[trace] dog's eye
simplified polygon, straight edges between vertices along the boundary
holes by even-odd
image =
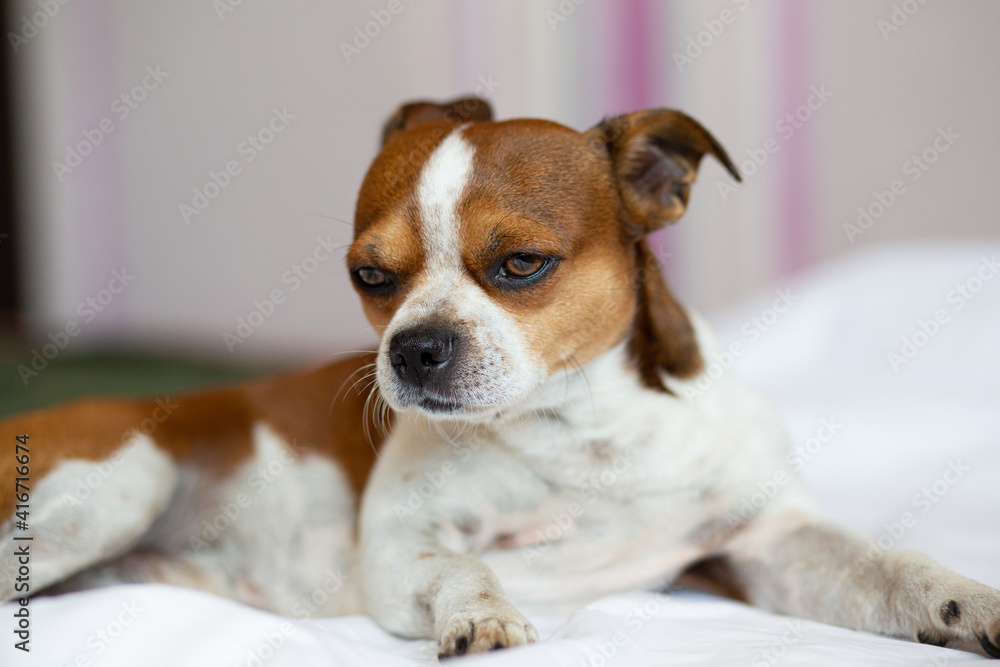
[[[391,273],[369,266],[363,266],[351,271],[352,278],[356,286],[362,291],[375,296],[385,296],[391,294],[395,289],[396,284]]]
[[[387,277],[383,271],[370,267],[362,267],[356,272],[360,281],[369,286],[374,287],[384,285],[387,281]]]
[[[529,278],[539,273],[545,267],[546,261],[542,256],[526,253],[517,253],[507,258],[502,267],[503,272],[507,277],[516,278]]]

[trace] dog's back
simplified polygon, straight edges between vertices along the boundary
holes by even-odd
[[[352,597],[344,590],[358,498],[374,462],[388,414],[377,414],[368,374],[373,355],[357,355],[317,369],[289,374],[260,382],[150,400],[89,399],[22,415],[0,423],[0,440],[20,446],[21,464],[6,466],[0,477],[0,538],[6,543],[15,536],[31,557],[24,571],[14,559],[0,562],[0,599],[21,598],[54,585],[64,591],[112,581],[157,581],[195,586],[292,615],[317,606],[326,614],[350,610]],[[312,602],[317,586],[339,590],[318,596],[324,601]]]

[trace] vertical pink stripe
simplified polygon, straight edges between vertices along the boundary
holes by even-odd
[[[781,275],[793,272],[805,266],[811,258],[809,187],[809,149],[807,141],[808,132],[804,127],[790,138],[786,147],[781,148],[785,153],[780,216],[781,254],[779,258]],[[779,114],[791,113],[808,99],[810,82],[805,70],[805,44],[808,39],[806,32],[808,25],[806,18],[807,4],[794,0],[783,0],[780,12],[780,44],[779,55],[782,74],[778,98],[781,104]]]
[[[72,74],[70,97],[72,107],[68,142],[75,146],[84,139],[83,132],[95,130],[103,119],[110,119],[116,130],[104,136],[100,143],[58,187],[69,189],[71,205],[69,210],[79,249],[75,298],[79,301],[107,287],[113,271],[125,268],[134,275],[138,267],[125,267],[125,226],[121,200],[122,184],[119,148],[124,123],[111,109],[114,99],[126,91],[119,90],[116,78],[114,15],[111,0],[91,0],[64,17],[74,21],[67,29],[72,34],[71,61],[68,65]],[[114,298],[93,322],[81,325],[86,336],[113,335],[122,331],[126,321],[128,289]],[[133,74],[140,79],[141,68]]]
[[[650,108],[669,106],[665,93],[669,88],[666,69],[660,67],[655,54],[663,52],[653,46],[662,44],[667,32],[663,16],[650,0],[622,0],[616,4],[615,41],[615,51],[612,56],[617,64],[613,72],[615,97],[613,108],[620,114]],[[668,230],[650,235],[649,240],[652,248],[660,260],[668,280],[673,280],[677,271],[671,259],[674,243]]]

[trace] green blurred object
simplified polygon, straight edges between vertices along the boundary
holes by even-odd
[[[26,384],[18,367],[29,363],[23,359],[0,358],[0,419],[16,414],[87,396],[165,396],[204,387],[243,381],[276,373],[284,369],[273,367],[227,365],[188,359],[137,354],[90,354],[55,358],[36,376],[28,375]]]

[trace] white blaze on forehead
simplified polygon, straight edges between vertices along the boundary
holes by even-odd
[[[419,211],[419,231],[425,259],[420,276],[383,333],[377,364],[376,378],[383,395],[393,408],[404,409],[414,404],[389,360],[389,347],[397,332],[425,322],[448,326],[460,335],[463,352],[454,366],[449,392],[451,397],[470,406],[489,407],[520,398],[544,379],[545,365],[534,357],[517,324],[465,269],[461,255],[459,206],[473,177],[474,148],[463,136],[464,125],[455,129],[436,147],[422,168],[415,192]]]
[[[462,136],[464,125],[453,130],[433,152],[422,170],[417,188],[417,194],[422,226],[421,236],[429,268],[461,267],[457,210],[460,199],[471,177],[474,149]]]

